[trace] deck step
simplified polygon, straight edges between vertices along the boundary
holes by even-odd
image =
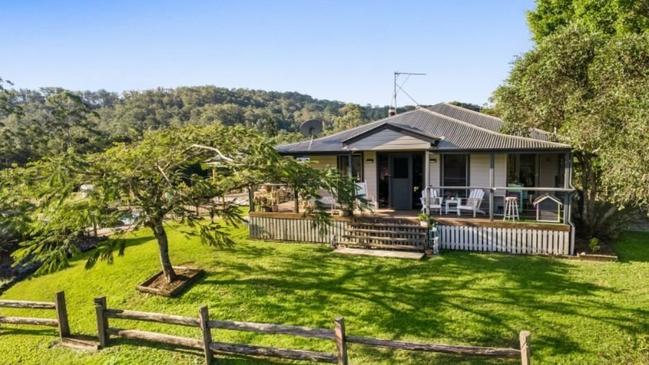
[[[370,249],[380,249],[402,251],[408,251],[423,252],[424,250],[423,246],[419,245],[390,244],[378,244],[374,243],[370,244],[362,244],[355,242],[340,242],[339,245],[345,247],[353,248]]]
[[[417,224],[405,223],[404,224],[398,223],[384,223],[364,222],[352,222],[350,225],[353,227],[364,226],[381,227],[390,228],[413,229],[419,229],[424,230],[427,228],[421,226]]]
[[[352,233],[373,233],[391,235],[396,235],[400,236],[407,235],[420,236],[425,237],[427,233],[421,230],[415,231],[411,231],[407,232],[405,231],[389,230],[373,229],[369,229],[353,228],[349,231]]]
[[[363,241],[369,241],[367,240],[378,241],[396,242],[411,243],[425,243],[425,239],[421,238],[413,238],[391,237],[371,236],[359,235],[350,234],[348,235],[344,235],[343,238],[350,239],[355,239]]]
[[[361,255],[379,257],[397,258],[410,259],[421,260],[424,256],[424,252],[409,252],[390,250],[366,249],[352,248],[342,247],[335,250],[335,253],[351,255]]]

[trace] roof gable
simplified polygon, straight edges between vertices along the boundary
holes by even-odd
[[[428,134],[421,130],[416,128],[391,122],[386,122],[361,132],[342,141],[343,144],[350,144],[362,139],[366,138],[385,130],[389,130],[418,139],[434,143],[437,143],[441,138]]]

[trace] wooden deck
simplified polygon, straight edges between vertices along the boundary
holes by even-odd
[[[382,209],[346,217],[334,216],[331,225],[323,230],[314,226],[312,219],[302,213],[275,212],[261,213],[256,212],[250,213],[250,236],[254,238],[288,241],[325,243],[334,243],[344,246],[366,249],[408,250],[422,252],[428,249],[498,252],[517,254],[574,255],[574,246],[573,227],[565,224],[547,223],[526,220],[513,222],[487,218],[459,217],[455,215],[433,216],[437,224],[431,229],[420,227],[417,216],[419,212],[414,210],[400,211]]]
[[[503,228],[517,228],[530,229],[549,230],[570,231],[570,225],[559,223],[553,223],[537,222],[533,220],[507,221],[497,218],[491,220],[487,217],[478,217],[474,218],[470,216],[459,217],[455,214],[447,215],[432,215],[433,219],[440,224],[452,226],[484,227]],[[419,223],[418,216],[421,212],[417,210],[406,210],[376,209],[378,210],[368,211],[361,213],[357,213],[352,217],[332,216],[335,221],[350,221],[354,218],[396,220],[403,220],[408,222]],[[282,211],[282,212],[255,212],[250,215],[262,217],[285,219],[305,219],[304,212],[298,213]]]

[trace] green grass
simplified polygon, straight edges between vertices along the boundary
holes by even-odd
[[[188,238],[176,229],[170,229],[172,259],[175,264],[190,262],[207,270],[207,275],[179,298],[171,299],[144,295],[135,291],[135,286],[158,269],[157,247],[146,231],[130,235],[126,256],[117,258],[112,266],[102,262],[91,270],[84,270],[82,261],[75,262],[73,267],[57,273],[24,281],[7,291],[1,298],[51,300],[57,290],[66,290],[72,332],[95,335],[94,297],[106,295],[110,307],[196,316],[200,305],[209,305],[211,318],[279,323],[332,328],[332,318],[339,315],[345,316],[348,333],[386,338],[504,347],[517,347],[518,331],[525,329],[532,331],[533,360],[538,364],[649,364],[649,234],[627,233],[617,245],[621,262],[597,263],[534,257],[461,253],[447,253],[421,262],[405,260],[339,256],[320,245],[275,243],[247,240],[245,229],[232,230],[238,244],[234,248],[218,250],[201,245],[196,238]],[[202,362],[201,354],[194,351],[173,351],[167,347],[116,339],[108,349],[92,354],[56,347],[56,334],[53,329],[2,325],[0,329],[0,363],[7,364],[197,364]],[[478,364],[503,362],[479,358],[461,358],[453,356],[381,350],[351,345],[350,360],[352,364]],[[214,339],[306,349],[333,351],[334,345],[328,341],[215,330]],[[113,325],[199,337],[196,329],[150,323],[115,320]],[[219,364],[249,364],[270,362],[246,358],[224,357]],[[3,314],[47,316],[49,312],[2,309]]]

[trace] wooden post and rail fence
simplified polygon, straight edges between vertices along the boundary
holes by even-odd
[[[229,354],[279,358],[293,360],[303,360],[344,365],[348,365],[348,344],[354,344],[403,350],[441,353],[470,356],[483,356],[497,358],[520,358],[522,365],[531,365],[530,332],[524,331],[519,333],[520,348],[501,348],[470,346],[461,346],[389,340],[350,335],[346,333],[344,318],[335,318],[332,329],[263,323],[234,321],[214,320],[209,318],[208,308],[204,306],[199,309],[197,317],[183,316],[108,308],[105,296],[95,300],[98,336],[101,348],[107,347],[110,342],[110,336],[154,342],[191,348],[202,351],[205,357],[205,363],[210,364],[215,354]],[[230,343],[213,341],[211,329],[221,329],[269,334],[279,334],[333,341],[336,349],[335,353]],[[133,329],[110,328],[109,319],[119,319],[154,322],[200,328],[202,335],[201,339],[176,336]]]
[[[184,316],[108,308],[105,296],[94,300],[96,312],[98,341],[100,349],[109,346],[111,336],[159,343],[196,349],[204,352],[205,364],[211,364],[214,354],[230,354],[263,357],[273,357],[291,360],[302,360],[343,365],[348,365],[348,345],[352,344],[412,351],[431,352],[470,356],[483,356],[495,358],[520,358],[522,365],[531,365],[530,333],[526,331],[519,332],[519,348],[502,348],[437,344],[379,339],[367,337],[350,335],[346,333],[344,318],[335,318],[331,329],[275,324],[250,322],[215,320],[209,318],[208,308],[204,306],[199,309],[197,317]],[[332,353],[295,349],[289,349],[214,341],[211,329],[221,329],[269,334],[278,334],[333,341],[336,350]],[[64,292],[56,293],[54,302],[48,302],[13,300],[0,300],[0,307],[14,308],[55,310],[57,319],[7,316],[0,316],[0,323],[48,326],[57,328],[62,343],[71,338]],[[199,328],[202,334],[201,338],[191,338],[134,329],[125,329],[110,327],[109,319],[144,321]]]
[[[53,302],[13,300],[0,300],[0,307],[12,308],[52,310],[56,311],[56,319],[44,318],[23,317],[11,316],[4,316],[0,315],[0,324],[36,325],[40,326],[57,327],[60,339],[63,340],[70,336],[70,331],[64,292],[57,292]]]

